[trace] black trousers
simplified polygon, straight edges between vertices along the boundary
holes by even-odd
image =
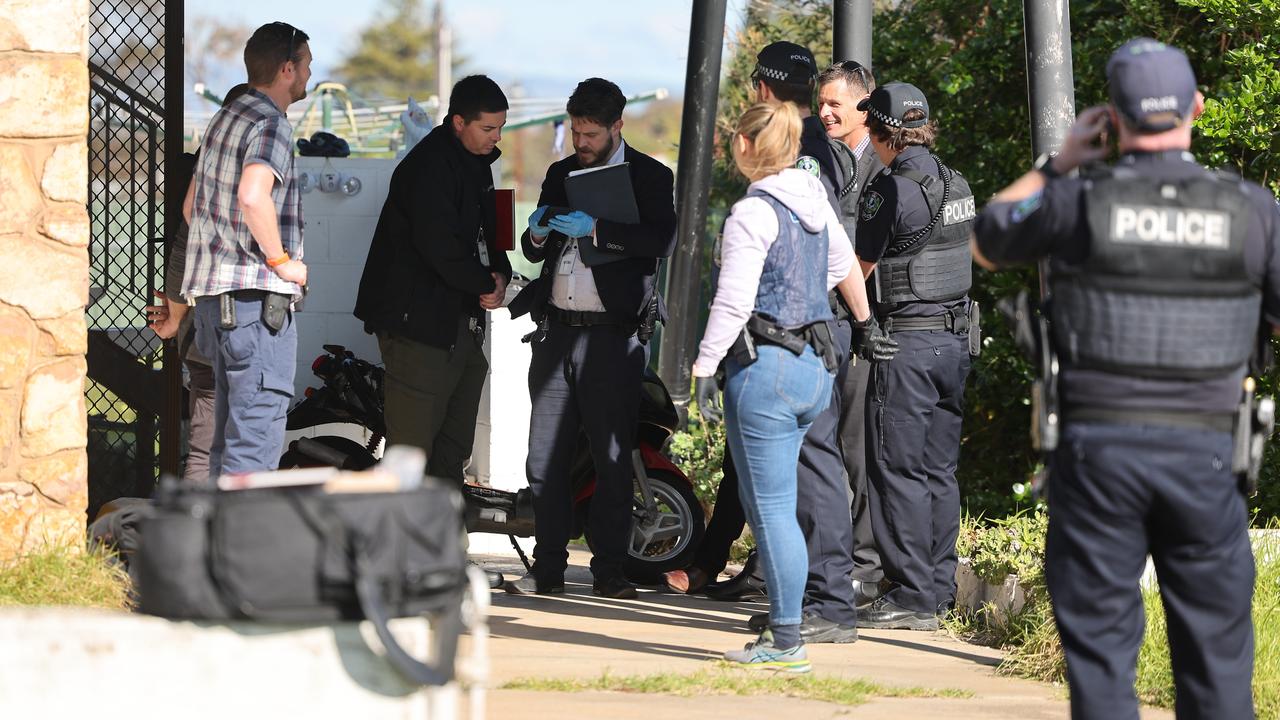
[[[535,516],[535,573],[538,578],[559,579],[566,568],[574,508],[571,469],[580,429],[586,432],[597,479],[586,524],[595,550],[590,569],[597,580],[622,576],[631,529],[633,488],[632,451],[634,446],[645,354],[632,328],[610,325],[575,328],[552,321],[544,341],[534,343],[528,378],[532,406],[526,471],[533,497]]]
[[[1149,553],[1153,562],[1166,615],[1179,720],[1237,720],[1254,718],[1251,690],[1254,650],[1251,602],[1256,570],[1247,534],[1248,512],[1236,477],[1231,472],[1231,439],[1228,433],[1182,428],[1084,423],[1067,425],[1051,463],[1050,514],[1046,553],[1046,577],[1066,657],[1073,718],[1135,720],[1139,717],[1134,688],[1136,662],[1143,635],[1144,613],[1139,583]]]
[[[851,328],[845,320],[835,323],[834,339],[842,354],[829,406],[814,419],[801,447],[797,472],[797,518],[804,534],[808,558],[808,572],[802,609],[843,625],[856,625],[856,612],[851,576],[854,567],[852,553],[854,541],[848,482],[838,432],[843,414],[842,390],[849,367],[847,350],[851,340]]]
[[[723,456],[723,477],[718,487],[712,514],[691,565],[705,572],[707,577],[714,580],[726,567],[733,542],[741,536],[746,524],[745,512],[739,495],[737,470],[726,441]]]
[[[853,529],[853,544],[852,548],[853,566],[852,579],[877,584],[883,577],[883,572],[871,525],[868,484],[866,441],[869,415],[867,396],[872,362],[864,360],[851,360],[842,378],[838,378],[841,400],[841,414],[839,428],[839,437],[845,470],[851,493],[851,509]]]
[[[966,338],[944,330],[895,332],[900,351],[890,362],[874,363],[870,392],[872,412],[868,438],[872,460],[869,469],[872,526],[885,577],[895,585],[886,595],[896,605],[919,612],[935,613],[939,604],[954,601],[956,558],[955,546],[959,527],[960,501],[956,475],[960,445],[964,387],[970,365]]]

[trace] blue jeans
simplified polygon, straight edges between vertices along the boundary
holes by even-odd
[[[297,333],[292,312],[287,313],[285,325],[276,333],[261,322],[262,304],[261,299],[239,299],[235,301],[236,327],[221,328],[218,296],[198,298],[194,311],[195,340],[202,354],[212,359],[215,388],[214,432],[209,455],[210,481],[216,481],[221,474],[274,470],[278,468],[284,442],[286,415],[293,392],[297,342]]]
[[[741,499],[759,550],[770,601],[770,621],[772,625],[795,625],[801,623],[801,608],[808,568],[805,540],[796,516],[797,478],[796,472],[801,444],[810,425],[831,401],[833,378],[810,347],[799,357],[779,346],[759,346],[757,362],[745,367],[730,358],[726,363],[725,411],[727,439],[739,474]]]

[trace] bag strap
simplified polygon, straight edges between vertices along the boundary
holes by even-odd
[[[436,649],[434,666],[413,657],[402,647],[389,630],[389,614],[386,608],[378,579],[368,572],[365,556],[362,549],[356,560],[356,590],[361,608],[367,619],[372,623],[392,665],[407,681],[425,686],[443,686],[454,679],[458,640],[462,631],[461,603],[449,605],[446,610],[433,616],[433,643]]]

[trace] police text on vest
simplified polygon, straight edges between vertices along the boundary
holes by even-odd
[[[968,197],[959,199],[947,203],[944,207],[943,226],[949,226],[961,222],[969,221],[976,218],[976,206],[974,197],[970,196]]]
[[[1229,250],[1230,216],[1224,212],[1212,210],[1149,206],[1117,205],[1112,207],[1111,222],[1111,238],[1114,243],[1153,244],[1171,246],[1189,246],[1220,250]]]

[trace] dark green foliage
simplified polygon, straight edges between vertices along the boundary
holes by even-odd
[[[335,75],[354,92],[367,98],[388,98],[402,101],[411,95],[422,101],[436,91],[436,30],[434,22],[427,16],[422,0],[386,0],[374,21],[361,31],[355,48],[335,69]],[[455,54],[455,65],[460,64]]]
[[[1115,0],[1070,4],[1077,110],[1106,101],[1105,64],[1112,51],[1128,38],[1143,35],[1174,43],[1188,52],[1207,100],[1206,112],[1198,122],[1193,150],[1205,164],[1232,167],[1248,178],[1280,191],[1280,116],[1280,4],[1271,0]],[[966,176],[979,200],[990,196],[1029,169],[1031,156],[1022,2],[1013,0],[907,0],[899,3],[877,3],[874,37],[875,74],[880,83],[900,79],[923,89],[941,129],[936,152]],[[1028,441],[1030,369],[1014,348],[1007,326],[994,310],[995,301],[1039,282],[1032,268],[996,274],[977,272],[973,296],[983,305],[986,342],[969,380],[960,479],[968,511],[992,517],[1004,515],[1020,506],[1010,488],[1026,479],[1037,463]],[[810,46],[822,67],[831,60],[831,4],[814,0],[753,2],[727,64],[720,97],[712,205],[726,208],[741,195],[746,183],[734,170],[728,150],[736,117],[754,100],[748,79],[756,52],[771,40],[786,39]],[[1280,459],[1271,451],[1254,508],[1268,517],[1280,511]],[[1274,390],[1274,376],[1264,380],[1264,389]]]

